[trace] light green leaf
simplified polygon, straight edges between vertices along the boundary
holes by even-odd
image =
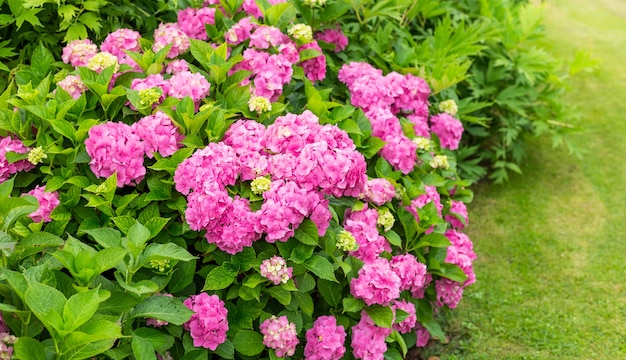
[[[342,301],[343,309],[343,313],[348,312],[359,312],[365,307],[365,303],[361,299],[357,299],[350,297],[346,298],[345,297]]]
[[[131,311],[131,317],[134,318],[140,317],[145,318],[153,318],[168,322],[177,325],[181,325],[190,319],[193,312],[186,307],[179,299],[161,295],[154,295],[147,298],[140,303]]]
[[[263,343],[263,338],[261,334],[254,331],[248,330],[240,330],[233,338],[232,342],[236,351],[246,356],[254,356],[259,354],[263,351],[265,347]]]
[[[386,306],[376,305],[371,306],[364,309],[372,319],[377,326],[385,328],[391,328],[393,323],[394,316],[393,311],[390,307]]]
[[[211,270],[211,271],[207,276],[204,286],[202,290],[220,290],[225,288],[232,284],[238,274],[228,269],[223,266],[219,266]]]
[[[29,337],[25,337],[19,336],[17,342],[13,346],[14,353],[12,358],[18,360],[46,360],[46,350],[40,341],[34,339]]]
[[[100,299],[98,294],[99,288],[95,288],[87,291],[80,292],[70,297],[65,304],[63,310],[63,317],[65,324],[65,330],[69,331],[73,331],[80,326],[87,322],[95,313],[99,307]]]
[[[311,220],[307,219],[302,222],[302,224],[295,230],[294,234],[295,238],[301,242],[307,245],[317,245],[319,241],[318,230],[316,226]]]
[[[338,283],[334,273],[334,269],[331,263],[327,259],[319,255],[315,255],[304,263],[305,267],[319,277],[326,280],[333,281]]]

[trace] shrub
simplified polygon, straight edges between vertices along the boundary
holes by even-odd
[[[294,357],[325,358],[402,358],[409,347],[425,345],[429,337],[445,337],[434,316],[439,309],[456,307],[465,286],[474,282],[472,242],[459,231],[468,222],[463,203],[472,200],[468,182],[458,177],[453,149],[460,143],[459,122],[450,115],[439,115],[428,128],[430,86],[418,76],[381,70],[364,63],[339,63],[345,42],[336,23],[349,10],[342,2],[257,2],[222,1],[211,1],[201,10],[182,10],[178,25],[160,24],[151,40],[123,30],[107,35],[120,51],[105,52],[86,41],[67,44],[61,63],[41,44],[34,52],[31,66],[21,67],[0,102],[0,128],[2,132],[1,234],[0,308],[6,329],[17,338],[2,344],[20,358],[41,359],[50,357],[80,359],[94,357],[155,359]],[[296,23],[298,19],[316,19],[311,32]],[[203,27],[211,41],[201,40]],[[326,61],[334,62],[325,75]]]

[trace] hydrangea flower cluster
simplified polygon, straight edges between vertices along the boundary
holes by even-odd
[[[87,90],[86,86],[78,75],[68,75],[62,80],[57,83],[57,85],[69,94],[73,99],[77,99]]]
[[[453,150],[457,149],[463,132],[462,123],[445,112],[430,118],[431,127],[428,126],[428,97],[430,93],[430,89],[424,80],[410,74],[404,75],[393,72],[383,76],[382,71],[364,63],[351,63],[343,66],[339,73],[338,78],[347,85],[351,93],[351,101],[354,106],[361,107],[372,124],[373,134],[386,142],[380,154],[396,168],[406,174],[413,170],[417,160],[416,153],[417,145],[403,133],[398,116],[403,116],[413,124],[415,135],[430,138],[430,130],[439,137],[442,147]]]
[[[92,57],[98,53],[98,47],[94,44],[88,39],[83,40],[75,40],[71,42],[63,48],[62,58],[63,62],[75,67],[82,66],[87,66]]]
[[[264,277],[271,281],[276,285],[283,283],[287,283],[292,277],[293,268],[287,266],[285,259],[276,255],[268,259],[264,260],[260,266],[260,274]]]
[[[332,125],[320,125],[316,116],[306,110],[302,115],[289,114],[278,118],[267,128],[255,121],[241,120],[231,126],[220,143],[211,143],[181,163],[174,176],[177,190],[188,196],[187,220],[193,230],[206,230],[206,239],[223,250],[233,254],[250,245],[264,234],[267,242],[285,241],[294,234],[295,230],[307,216],[316,224],[320,235],[324,234],[329,224],[331,216],[325,194],[336,196],[359,196],[367,179],[365,161],[345,132]],[[238,178],[245,181],[268,175],[271,181],[268,189],[262,193],[264,201],[259,211],[251,212],[247,199],[230,199],[225,186],[234,185]]]
[[[395,274],[400,278],[400,291],[409,290],[414,298],[422,298],[424,289],[428,285],[429,281],[427,281],[427,269],[425,264],[418,262],[414,255],[410,254],[405,254],[401,255],[397,255],[392,257],[390,261],[390,265]]]
[[[416,208],[423,208],[427,204],[431,202],[435,204],[437,210],[440,217],[442,216],[443,204],[441,204],[441,197],[437,190],[435,186],[431,186],[425,185],[424,189],[426,193],[419,196],[411,201],[411,205],[406,207],[407,210],[413,214],[415,218],[419,223],[420,220]]]
[[[320,316],[313,322],[313,327],[306,332],[306,344],[304,350],[304,355],[307,360],[338,360],[342,358],[346,350],[344,345],[346,334],[343,326],[337,324],[335,316]]]
[[[450,209],[450,215],[445,215],[445,220],[451,224],[454,229],[461,229],[468,225],[468,213],[466,205],[462,202],[453,200],[452,199]],[[464,220],[459,219],[457,216],[451,214],[456,214]]]
[[[377,326],[365,311],[361,311],[361,318],[358,324],[352,327],[352,342],[353,354],[356,359],[371,360],[379,360],[383,358],[387,348],[385,340],[391,333],[393,329],[382,328]]]
[[[154,43],[152,49],[153,51],[157,52],[169,45],[171,45],[171,47],[167,54],[167,58],[173,59],[187,51],[190,45],[189,36],[175,23],[161,23],[155,31],[154,34]]]
[[[388,179],[378,178],[368,180],[363,190],[363,192],[360,196],[361,199],[379,206],[391,201],[395,195],[395,188]]]
[[[169,322],[162,320],[154,318],[150,318],[146,319],[146,325],[154,327],[161,327],[166,326],[170,323]],[[163,294],[159,294],[160,296],[173,297],[173,295],[172,294],[164,293]]]
[[[380,254],[385,251],[391,251],[391,248],[387,240],[379,234],[377,227],[378,217],[378,211],[375,209],[370,209],[366,206],[361,210],[357,211],[347,210],[344,219],[344,229],[353,235],[359,247],[349,254],[367,263],[370,263],[377,259]]]
[[[382,258],[378,258],[371,262],[365,263],[363,267],[359,270],[357,277],[352,279],[350,283],[350,290],[352,295],[356,298],[363,299],[367,305],[379,304],[385,306],[389,305],[392,301],[400,297],[400,289],[401,281],[399,277],[393,270],[388,260]]]
[[[194,346],[207,348],[213,351],[222,343],[226,341],[226,333],[229,328],[227,320],[227,310],[223,301],[216,295],[209,296],[206,292],[191,296],[182,303],[194,312],[190,320],[183,325],[184,329],[190,331]]]
[[[257,4],[255,0],[244,0],[242,5],[242,9],[248,14],[257,18],[262,18],[263,14]],[[286,2],[286,0],[268,0],[268,2],[272,5],[273,5]]]
[[[50,215],[55,208],[60,204],[58,192],[45,192],[45,186],[41,186],[37,185],[34,189],[22,195],[32,195],[38,200],[39,204],[39,208],[28,216],[36,223],[43,221],[48,222],[52,221]]]
[[[0,360],[9,360],[13,358],[13,345],[17,341],[17,337],[12,335],[7,332],[0,332]]]
[[[348,44],[348,39],[343,32],[339,26],[323,30],[315,33],[314,38],[319,41],[334,45],[334,51],[339,52],[344,51]]]
[[[296,347],[299,342],[297,335],[295,324],[288,321],[287,316],[281,316],[279,317],[273,316],[260,323],[260,330],[263,335],[263,344],[268,347],[275,350],[276,356],[281,357],[290,356],[294,355]]]
[[[10,176],[21,171],[29,171],[34,169],[34,165],[30,163],[27,159],[19,160],[10,164],[6,157],[6,152],[13,152],[19,154],[23,154],[27,153],[31,150],[23,144],[21,140],[13,138],[10,136],[0,138],[0,183],[8,180]]]
[[[138,32],[133,30],[121,28],[109,34],[101,44],[100,46],[100,50],[111,54],[117,57],[118,64],[126,64],[136,69],[137,65],[135,62],[125,51],[140,52],[141,50],[141,46],[139,40],[142,35]]]
[[[447,305],[451,308],[455,308],[459,302],[462,296],[464,288],[474,283],[476,279],[473,269],[473,261],[477,258],[473,248],[473,244],[468,236],[454,229],[446,230],[445,236],[450,240],[451,244],[447,249],[447,255],[445,261],[459,266],[467,276],[467,280],[463,284],[447,279],[442,279],[436,280],[435,284],[437,292],[437,306]]]
[[[405,300],[396,301],[393,303],[392,307],[394,311],[398,309],[402,310],[408,313],[408,316],[403,320],[393,325],[393,328],[402,334],[405,334],[409,332],[414,329],[417,323],[416,310],[414,304]]]
[[[143,164],[145,155],[151,158],[153,153],[158,150],[162,156],[168,156],[174,153],[180,146],[180,142],[183,137],[167,116],[163,113],[157,112],[156,114],[145,117],[131,126],[123,123],[108,122],[104,124],[93,126],[88,133],[88,137],[85,141],[86,151],[91,158],[90,167],[93,173],[98,177],[108,177],[117,172],[117,186],[122,187],[127,185],[139,183],[144,177],[146,170]]]
[[[177,23],[179,28],[190,38],[202,40],[207,40],[208,37],[205,26],[207,24],[215,25],[215,17],[216,9],[214,8],[204,7],[199,9],[191,8],[191,7],[179,11],[177,17]]]

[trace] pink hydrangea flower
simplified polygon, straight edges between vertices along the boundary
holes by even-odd
[[[352,328],[352,342],[353,354],[356,359],[371,360],[382,360],[387,349],[385,338],[391,334],[392,330],[376,326],[373,321],[365,311],[362,310],[360,322]]]
[[[368,180],[362,192],[359,197],[365,201],[373,203],[378,206],[381,206],[386,203],[392,201],[395,195],[395,187],[387,179],[379,178]]]
[[[451,244],[447,249],[446,262],[454,264],[460,267],[469,278],[462,284],[467,287],[475,282],[475,274],[473,270],[473,262],[477,257],[473,249],[473,244],[467,235],[455,230],[449,229],[444,235],[450,240]]]
[[[417,321],[415,305],[413,303],[402,300],[401,301],[395,300],[392,307],[395,313],[396,308],[402,310],[410,315],[402,321],[398,323],[393,323],[393,328],[402,334],[410,332],[416,325]]]
[[[197,151],[189,158],[184,160],[178,167],[174,176],[174,181],[176,185],[176,190],[186,195],[191,191],[198,192],[205,192],[213,189],[216,184],[221,190],[227,185],[234,185],[239,172],[239,165],[237,159],[237,155],[232,147],[220,142],[221,143],[210,143],[203,149]]]
[[[39,204],[39,208],[28,216],[36,223],[43,221],[48,222],[52,221],[50,215],[55,208],[60,204],[58,192],[45,192],[45,186],[41,186],[37,185],[34,189],[23,195],[32,195],[38,200]]]
[[[176,74],[184,71],[188,71],[189,70],[188,63],[183,59],[178,59],[171,61],[166,67],[166,73],[171,74]]]
[[[154,114],[141,118],[139,122],[132,124],[133,131],[140,137],[144,144],[144,149],[146,154],[149,158],[153,158],[153,153],[158,152],[164,157],[174,154],[181,146],[180,142],[185,138],[180,132],[178,128],[173,124],[171,119],[164,112],[158,111]]]
[[[411,115],[407,115],[407,119],[414,124],[413,128],[416,136],[420,136],[426,138],[431,138],[429,125],[428,124],[428,116],[413,114],[409,114]]]
[[[296,347],[299,342],[296,331],[295,324],[289,322],[286,316],[281,316],[279,317],[273,316],[260,323],[260,330],[263,335],[263,344],[268,347],[275,350],[277,356],[279,357],[292,356],[295,352]]]
[[[237,196],[232,201],[232,206],[228,206],[217,221],[209,223],[206,228],[207,232],[205,236],[208,242],[216,244],[219,249],[230,254],[235,254],[241,251],[246,247],[252,246],[253,242],[257,240],[261,237],[261,233],[256,231],[258,220],[257,214],[251,211],[248,200]]]
[[[359,247],[357,250],[350,252],[351,255],[367,263],[371,263],[378,259],[378,256],[384,251],[391,251],[391,247],[386,239],[380,235],[377,228],[378,212],[376,209],[368,209],[367,204],[364,209],[357,211],[347,210],[344,217],[344,229],[353,235]]]
[[[464,130],[461,122],[450,115],[446,113],[441,113],[441,114],[430,117],[431,130],[440,138],[441,147],[453,150],[457,150]]]
[[[205,24],[215,25],[215,15],[216,9],[214,8],[204,7],[199,9],[191,8],[191,7],[179,11],[177,17],[178,23],[177,21],[178,26],[185,34],[191,38],[202,40],[207,40],[208,36],[206,32]]]
[[[226,333],[229,328],[227,320],[227,310],[223,301],[216,295],[209,296],[206,292],[191,296],[182,303],[194,312],[190,320],[183,325],[184,329],[190,331],[194,346],[207,348],[213,351],[221,344],[226,341]]]
[[[71,65],[75,67],[80,66],[86,66],[91,58],[98,53],[98,47],[94,44],[88,39],[83,40],[75,40],[71,42],[63,48],[63,52],[62,57],[63,62]]]
[[[195,191],[190,194],[187,199],[187,208],[185,212],[185,217],[191,229],[196,231],[207,230],[207,234],[213,237],[212,233],[214,228],[217,231],[221,230],[221,226],[222,220],[227,212],[232,210],[232,204],[233,200],[229,197],[227,192],[216,184],[214,182],[211,190],[208,185],[200,191]]]
[[[344,356],[346,349],[344,345],[346,333],[342,325],[338,326],[334,316],[320,316],[313,322],[313,327],[306,332],[306,344],[304,350],[305,359],[310,360],[339,360]]]
[[[387,137],[383,139],[386,143],[380,152],[381,156],[391,164],[395,169],[400,170],[403,174],[407,174],[414,170],[417,159],[416,151],[417,147],[415,143],[414,143],[404,135],[394,137]]]
[[[131,127],[123,123],[118,123],[108,122],[104,124],[93,126],[88,133],[88,137],[85,141],[86,151],[91,158],[90,167],[94,174],[98,177],[108,177],[117,171],[117,186],[120,187],[131,184],[136,184],[142,180],[147,170],[143,167],[144,156],[144,145],[139,136],[134,133]]]
[[[161,320],[154,318],[147,318],[146,321],[146,325],[154,327],[161,327],[165,326],[169,324],[169,322]],[[174,296],[172,294],[164,293],[158,295],[160,295],[161,296],[172,297]]]
[[[245,17],[240,20],[227,31],[224,35],[225,41],[229,44],[237,45],[249,39],[252,32],[252,30],[256,28],[256,24],[252,22],[252,17]]]
[[[372,262],[366,263],[359,271],[357,277],[352,279],[350,283],[350,290],[352,295],[356,298],[363,299],[368,306],[375,304],[386,306],[396,299],[400,297],[400,279],[391,268],[389,261],[383,258],[378,258]]]
[[[464,220],[460,220],[457,216],[451,214],[445,216],[445,220],[451,224],[453,228],[457,229],[461,229],[468,225],[468,213],[466,205],[460,201],[456,201],[452,200],[451,203],[450,212],[461,216]]]
[[[125,51],[141,52],[141,46],[139,40],[142,36],[139,32],[129,29],[121,28],[109,34],[102,43],[100,47],[101,50],[112,54],[116,56],[120,64],[127,64],[136,68],[137,65],[134,60],[127,55]]]
[[[457,282],[449,279],[443,278],[435,281],[435,288],[437,296],[436,301],[436,305],[442,307],[446,304],[450,309],[456,308],[462,297],[464,288],[462,283]]]
[[[313,82],[325,79],[326,75],[326,59],[321,48],[319,46],[316,40],[312,41],[303,45],[299,48],[299,52],[309,49],[317,50],[320,54],[320,55],[302,62],[300,64],[304,70],[305,74],[309,80]]]
[[[170,84],[170,88],[167,95],[180,99],[182,99],[187,96],[190,96],[194,102],[197,102],[209,95],[210,84],[202,74],[198,73],[192,73],[188,71],[182,71],[175,74],[169,79]]]
[[[322,195],[314,191],[309,191],[302,189],[293,181],[288,181],[278,180],[271,182],[269,190],[263,193],[264,202],[258,215],[259,219],[256,230],[266,234],[266,241],[273,243],[278,240],[283,242],[288,240],[294,234],[294,230],[301,224],[305,217],[309,216],[323,199]]]
[[[189,37],[174,23],[166,23],[168,24],[161,23],[154,33],[154,43],[152,49],[156,52],[166,47],[167,45],[172,44],[171,48],[166,57],[172,59],[186,52],[190,46]]]
[[[26,147],[19,139],[12,139],[10,135],[6,137],[0,137],[0,183],[6,181],[12,175],[21,171],[31,171],[35,166],[25,159],[11,163],[10,164],[6,158],[6,152],[14,152],[20,154],[24,154],[29,152],[30,148]]]
[[[0,359],[5,359],[9,360],[13,358],[12,356],[14,349],[12,345],[17,341],[17,337],[7,332],[0,332]]]
[[[421,324],[417,323],[416,328],[416,334],[417,338],[416,345],[418,347],[425,347],[430,339],[430,334],[426,328],[424,328]]]
[[[331,28],[315,33],[314,37],[316,40],[326,42],[335,46],[334,52],[339,52],[344,50],[348,44],[348,39],[342,31],[338,25],[336,28]]]
[[[271,281],[276,285],[280,285],[282,283],[287,283],[292,277],[293,268],[287,266],[285,259],[276,255],[268,259],[264,260],[260,266],[260,275]]]
[[[230,146],[235,150],[238,155],[246,154],[252,152],[264,152],[264,148],[261,142],[265,134],[266,129],[264,125],[256,121],[250,120],[239,120],[232,124],[225,134],[223,140],[225,144]]]
[[[400,291],[411,290],[413,293],[424,289],[427,284],[426,279],[426,274],[427,270],[426,265],[418,262],[414,255],[410,254],[406,254],[400,255],[393,256],[390,262],[391,268],[400,279]]]
[[[4,321],[2,317],[2,313],[0,311],[0,333],[9,333],[9,331],[10,331],[8,327]]]
[[[57,85],[70,95],[73,99],[77,99],[87,90],[86,86],[78,75],[68,75],[62,80],[57,83]]]

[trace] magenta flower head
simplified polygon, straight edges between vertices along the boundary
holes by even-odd
[[[14,152],[20,154],[28,153],[31,150],[23,144],[21,140],[17,139],[12,139],[10,135],[4,138],[0,137],[0,183],[5,181],[12,175],[20,171],[28,171],[34,169],[35,166],[26,159],[11,163],[10,164],[6,158],[6,152]]]
[[[344,50],[348,44],[348,39],[342,31],[338,25],[336,28],[330,28],[314,34],[314,39],[321,41],[334,45],[335,47],[334,51],[339,52]]]
[[[43,221],[48,222],[52,221],[50,215],[55,208],[60,204],[58,192],[45,192],[45,186],[41,186],[37,185],[34,189],[23,195],[32,195],[38,200],[39,204],[39,208],[28,216],[36,223]]]
[[[356,298],[363,299],[368,306],[375,304],[386,306],[396,299],[400,297],[400,279],[392,269],[387,259],[379,258],[370,263],[366,263],[358,272],[358,277],[352,279],[350,283],[350,290],[352,295]]]
[[[260,274],[264,277],[271,281],[276,285],[283,283],[287,283],[292,277],[293,268],[287,266],[285,259],[279,256],[274,255],[272,258],[264,260],[260,266]]]
[[[172,121],[165,113],[158,111],[154,114],[141,118],[139,122],[132,124],[133,131],[140,137],[144,144],[144,149],[146,154],[149,158],[153,158],[153,153],[158,152],[164,157],[174,154],[181,146],[181,142],[184,138]]]
[[[139,40],[142,36],[139,32],[129,29],[121,28],[109,34],[102,43],[100,47],[101,50],[112,54],[116,56],[120,64],[127,64],[134,67],[137,64],[126,54],[125,50],[136,52],[141,51],[141,46]]]
[[[144,156],[144,145],[139,136],[133,132],[131,127],[123,123],[118,123],[108,122],[104,124],[93,126],[88,133],[88,137],[85,141],[86,151],[91,158],[90,167],[94,174],[98,177],[108,177],[117,171],[117,186],[120,187],[131,184],[136,184],[142,180],[147,170],[143,167]]]
[[[84,40],[74,40],[64,47],[62,57],[63,62],[71,65],[75,67],[80,66],[86,66],[91,58],[98,53],[98,47],[94,44],[88,39]]]
[[[373,321],[365,311],[362,311],[359,323],[352,328],[352,342],[353,354],[356,359],[373,360],[383,359],[387,346],[385,340],[391,333],[392,329],[381,328],[375,325]]]
[[[184,329],[190,331],[194,346],[207,348],[213,351],[221,344],[226,341],[226,333],[229,328],[227,320],[227,310],[224,304],[217,295],[209,295],[205,293],[191,296],[182,303],[194,312],[190,320],[183,325]]]
[[[216,9],[207,7],[198,9],[192,8],[191,7],[178,11],[177,21],[178,27],[188,36],[193,39],[206,40],[208,39],[205,27],[206,24],[215,25],[215,15]]]
[[[170,44],[173,44],[167,55],[168,58],[172,59],[186,52],[190,46],[189,37],[174,23],[166,23],[168,24],[161,23],[154,33],[154,43],[152,49],[153,51],[157,52]]]
[[[299,342],[296,331],[295,324],[288,321],[287,316],[279,316],[281,317],[272,316],[261,323],[260,330],[263,335],[263,344],[268,347],[275,350],[277,356],[279,357],[292,356],[295,352],[296,347]]]
[[[345,329],[340,325],[338,326],[334,316],[320,316],[315,321],[312,328],[306,332],[306,342],[304,353],[305,359],[310,360],[339,360],[344,356],[346,349],[344,345],[346,334]]]
[[[441,147],[453,150],[457,150],[463,133],[463,126],[461,122],[450,115],[446,113],[441,113],[441,114],[430,117],[431,127],[431,131],[435,133],[440,139]]]

